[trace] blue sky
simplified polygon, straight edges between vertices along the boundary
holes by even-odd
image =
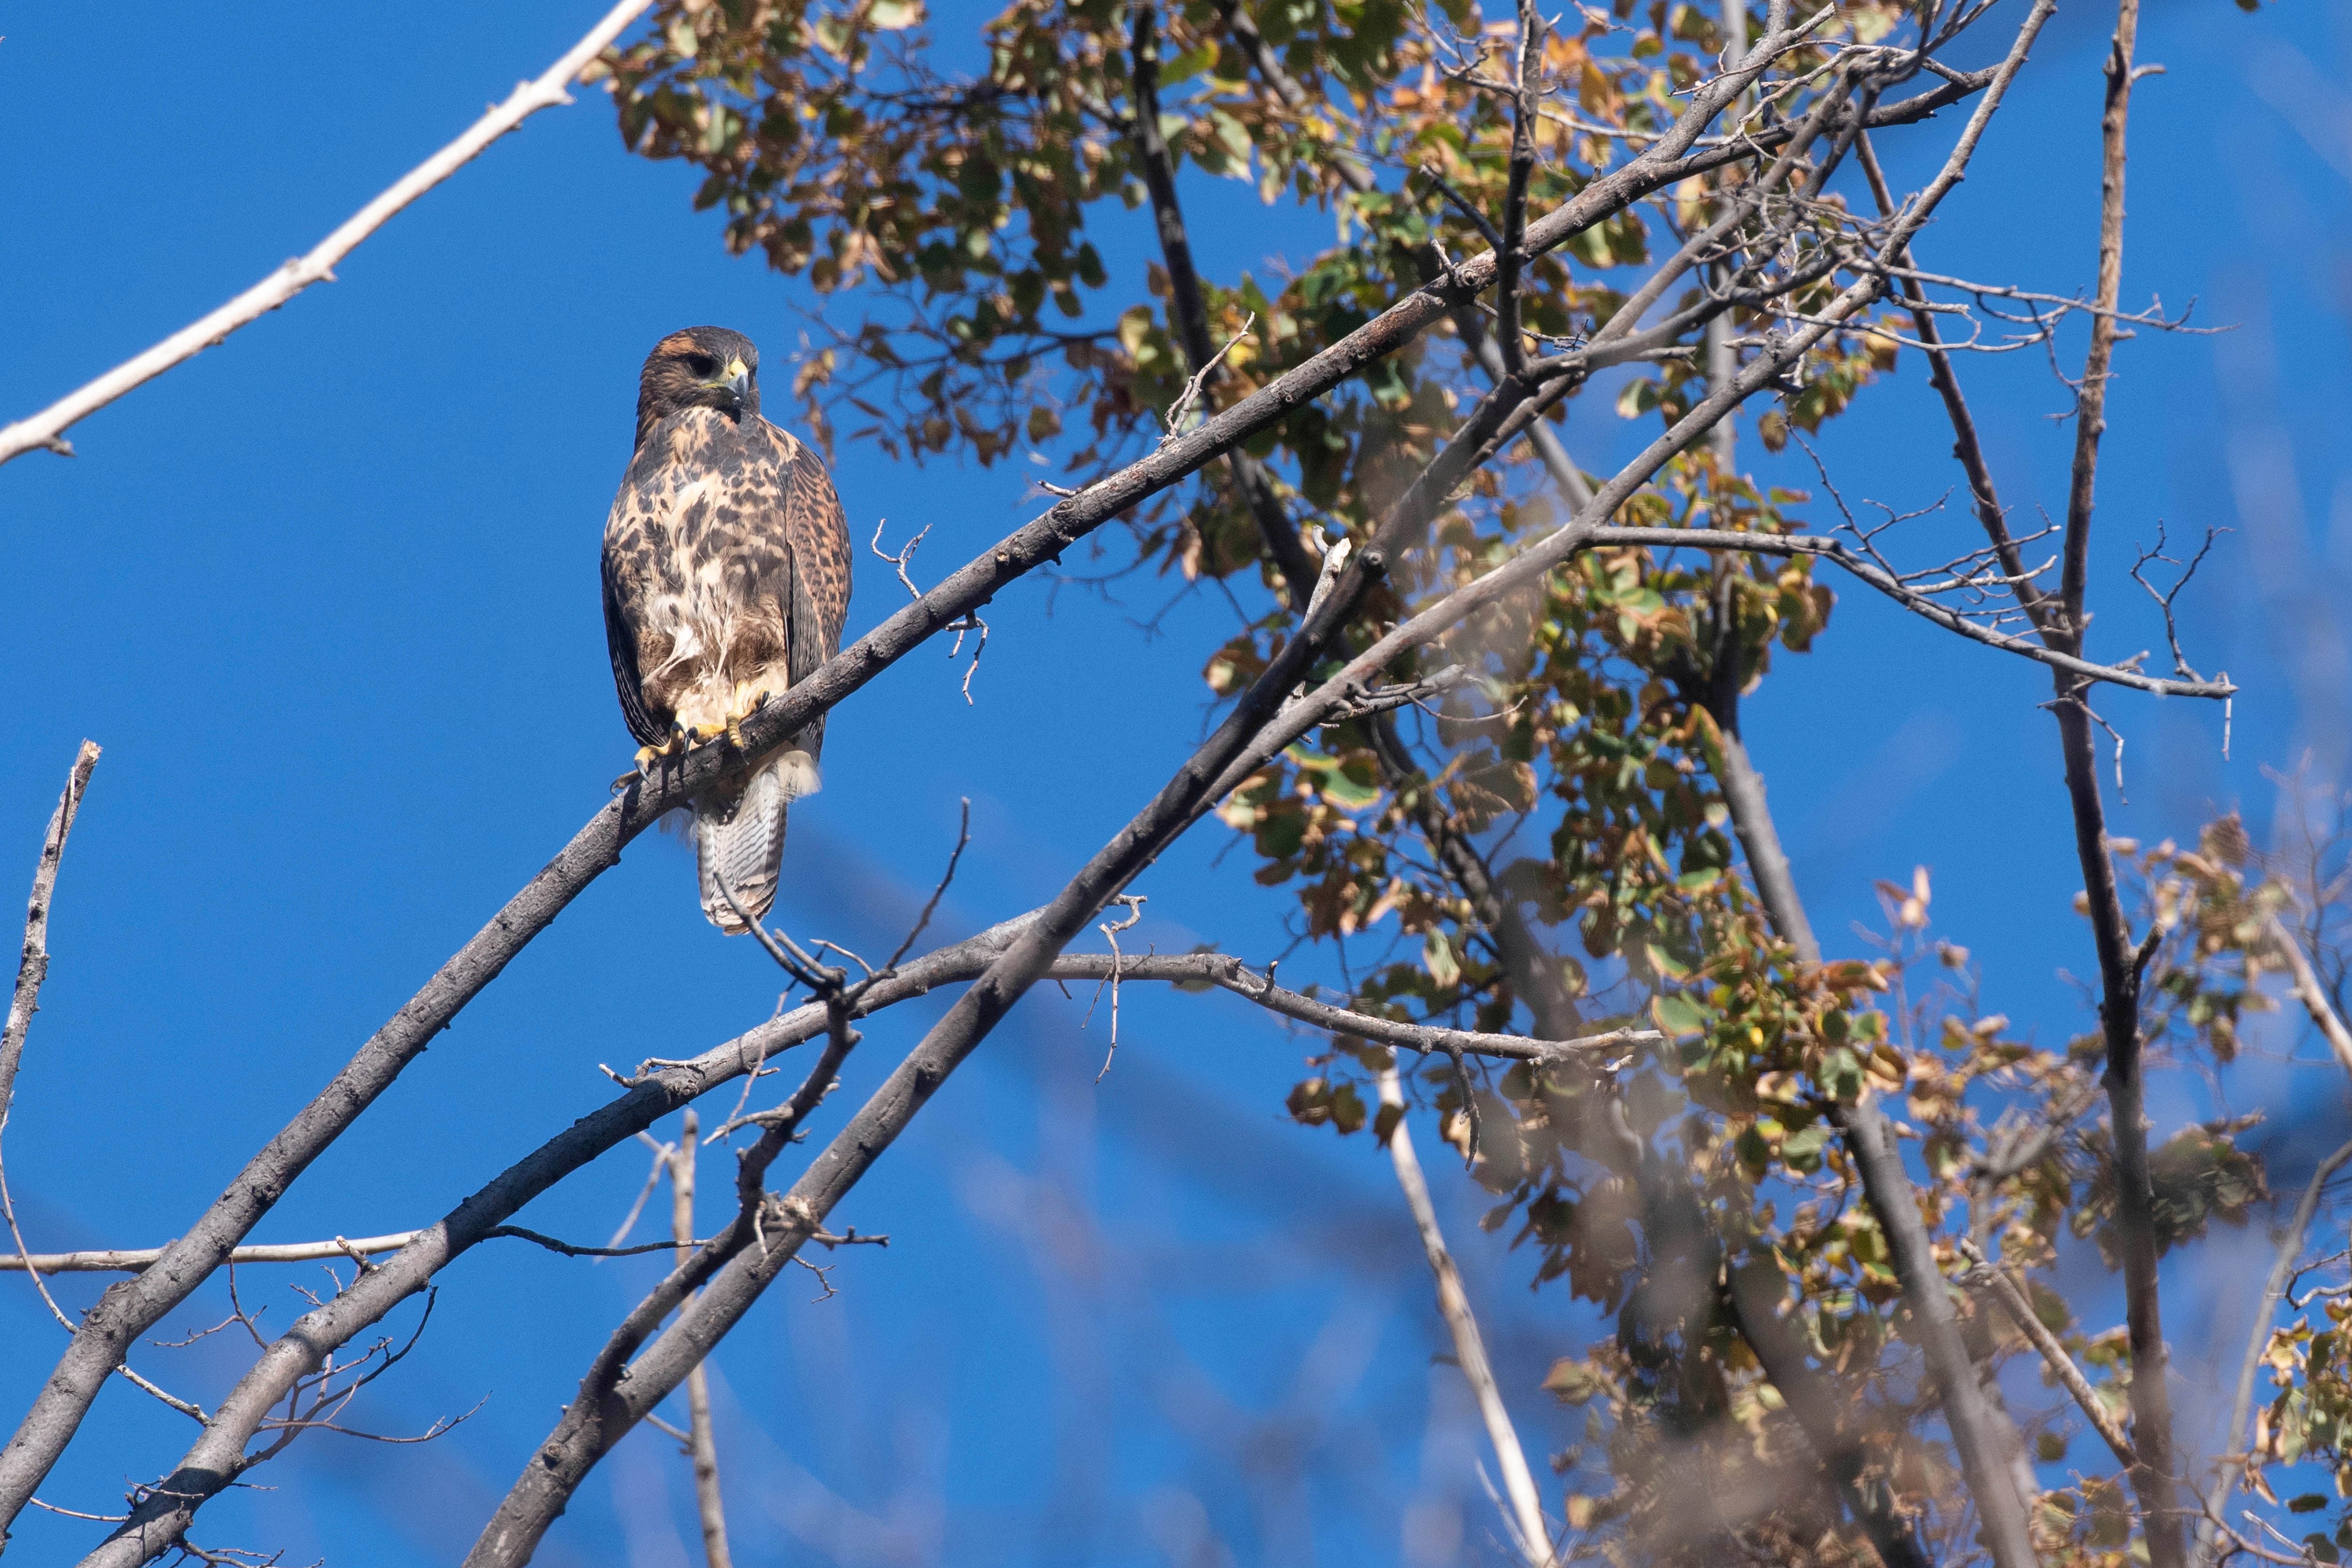
[[[628,446],[635,366],[664,331],[717,321],[787,353],[804,291],[722,251],[688,171],[624,156],[601,92],[499,144],[289,308],[79,426],[77,460],[33,455],[0,471],[0,654],[14,675],[0,734],[0,894],[18,884],[78,740],[108,748],[68,858],[50,942],[57,956],[8,1128],[8,1172],[36,1247],[155,1245],[184,1227],[254,1149],[594,810],[631,749],[610,691],[595,583],[596,540]],[[1394,1187],[1370,1143],[1289,1127],[1278,1100],[1312,1048],[1226,997],[1127,995],[1119,1064],[1097,1089],[1104,1022],[1051,995],[1028,1003],[839,1215],[895,1244],[776,1289],[717,1363],[736,1551],[742,1563],[1441,1562],[1491,1554],[1474,1433]],[[2179,836],[2232,802],[2266,821],[2273,769],[2309,750],[2341,778],[2352,707],[2343,612],[2352,562],[2347,320],[2352,313],[2352,37],[2340,8],[2287,0],[2249,18],[2222,0],[2151,5],[2136,113],[2126,291],[2242,326],[2228,337],[2141,337],[2124,349],[2100,496],[2098,650],[2127,653],[2158,636],[2122,569],[2156,526],[2237,529],[2187,607],[2195,658],[2242,683],[2228,760],[2210,709],[2117,697],[2105,710],[2129,742],[2120,831]],[[11,16],[0,56],[21,152],[4,165],[0,383],[9,417],[47,404],[294,256],[579,36],[593,9],[535,0],[499,7],[116,6]],[[970,707],[943,653],[910,657],[835,719],[822,795],[795,811],[780,919],[856,946],[887,945],[939,868],[969,795],[975,838],[949,913],[965,930],[1042,901],[1163,781],[1201,731],[1202,658],[1232,628],[1220,599],[1188,600],[1147,637],[1156,589],[1122,606],[1034,583],[1004,595]],[[1990,1001],[2054,1041],[2090,1025],[2071,983],[2092,968],[2041,672],[1948,637],[1848,588],[1814,656],[1783,659],[1748,719],[1815,924],[1833,949],[1876,912],[1870,879],[1933,868],[1940,927],[1979,955]],[[693,1053],[769,1015],[779,986],[765,959],[702,922],[683,848],[648,837],[555,924],[275,1211],[257,1240],[416,1226],[610,1092],[596,1065]],[[360,1568],[453,1560],[656,1265],[574,1263],[500,1242],[451,1269],[421,1350],[357,1414],[390,1432],[488,1402],[453,1437],[407,1449],[316,1436],[205,1514],[198,1539]],[[2069,5],[1924,250],[1940,268],[2072,293],[2091,279],[2101,11]],[[896,465],[846,447],[837,478],[856,530],[933,528],[915,571],[930,582],[1036,510],[1016,471]],[[633,1436],[583,1491],[541,1560],[659,1568],[695,1560],[685,1468],[654,1434]],[[1533,1384],[1590,1323],[1470,1227],[1481,1195],[1441,1166],[1437,1185],[1533,1449],[1574,1440]],[[1957,482],[1916,358],[1824,443],[1849,494],[1917,507]],[[1281,900],[1208,865],[1224,840],[1213,824],[1150,872],[1145,942],[1278,952]],[[2011,505],[2061,503],[2069,432],[2047,363],[2022,355],[1964,367]],[[184,1420],[118,1386],[43,1497],[100,1513],[185,1447]],[[1192,174],[1185,189],[1204,267],[1219,274],[1311,255],[1329,236]],[[539,1202],[522,1222],[581,1240],[607,1235],[645,1173],[624,1150]],[[0,1405],[21,1411],[62,1338],[19,1282],[0,1290]],[[209,1405],[245,1363],[226,1335],[133,1363]],[[827,1130],[920,1032],[920,1007],[874,1025]],[[2341,1121],[2333,1074],[2282,1068],[2245,1089]],[[1588,400],[1568,438],[1588,468],[1647,437]],[[54,1562],[92,1538],[82,1522],[28,1517],[18,1551]],[[247,1288],[280,1326],[301,1309],[295,1270],[252,1271]],[[897,607],[896,584],[861,561],[853,635]],[[1920,182],[1942,130],[1884,143],[1898,186]],[[1105,250],[1132,269],[1150,236],[1106,215]],[[2198,1280],[2179,1280],[2184,1354],[2210,1319]],[[2159,1123],[2200,1110],[2194,1083],[2159,1089]],[[215,1289],[166,1322],[174,1337],[226,1311]]]

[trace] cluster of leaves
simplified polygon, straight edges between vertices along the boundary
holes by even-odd
[[[2282,1502],[2265,1472],[2267,1466],[2315,1465],[2332,1472],[2334,1499],[2352,1498],[2352,1347],[2347,1347],[2347,1322],[2352,1322],[2352,1303],[2342,1290],[2323,1292],[2316,1310],[2274,1331],[2263,1357],[2280,1390],[2261,1415],[2254,1445],[2244,1464],[2248,1485],[2275,1507]],[[2340,1517],[2332,1532],[2310,1531],[2304,1543],[2323,1562],[2339,1561],[2339,1548],[2352,1548],[2352,1512]],[[2329,1496],[2306,1491],[2291,1496],[2284,1505],[2294,1515],[2315,1514],[2332,1506]]]
[[[810,318],[790,385],[810,429],[829,443],[838,425],[898,456],[967,455],[987,464],[1028,452],[1084,480],[1155,441],[1189,374],[1159,266],[1114,277],[1104,258],[1152,237],[1133,121],[1133,6],[1125,0],[1018,0],[981,27],[979,65],[950,73],[920,0],[661,0],[647,32],[605,57],[624,140],[634,152],[700,169],[697,205],[724,213],[726,244],[855,304],[855,319]],[[1426,245],[1457,256],[1487,243],[1436,183],[1491,215],[1501,212],[1510,136],[1507,106],[1481,86],[1503,41],[1464,0],[1426,14],[1398,0],[1286,0],[1251,10],[1254,25],[1306,98],[1295,107],[1259,78],[1213,0],[1189,0],[1158,15],[1161,125],[1177,164],[1248,185],[1263,202],[1330,209],[1334,245],[1275,279],[1204,279],[1212,339],[1232,344],[1212,399],[1226,405],[1307,359],[1418,285]],[[1543,70],[1564,111],[1539,121],[1532,210],[1553,206],[1670,121],[1723,44],[1714,21],[1695,5],[1621,0],[1547,37]],[[1286,499],[1338,529],[1360,527],[1390,499],[1454,419],[1459,358],[1417,342],[1262,437],[1252,449],[1279,475]],[[1555,338],[1572,338],[1622,303],[1612,276],[1647,259],[1650,226],[1697,216],[1688,192],[1651,216],[1629,210],[1532,268],[1526,324]],[[1259,563],[1256,527],[1217,475],[1191,501],[1144,508],[1137,562],[1220,578]],[[1790,407],[1807,425],[1843,404],[1878,351],[1843,339],[1810,364]],[[1793,74],[1823,63],[1837,37],[1883,35],[1904,9],[1890,0],[1867,0],[1787,63]],[[1375,189],[1353,189],[1341,163],[1376,173]]]
[[[1740,873],[1723,792],[1726,701],[1824,634],[1834,602],[1806,563],[1631,548],[1586,553],[1467,622],[1417,663],[1472,673],[1428,708],[1334,725],[1276,761],[1223,805],[1264,887],[1291,889],[1297,935],[1336,955],[1355,1005],[1398,1018],[1522,1029],[1533,1004],[1496,910],[1533,931],[1551,1030],[1641,1021],[1668,1041],[1601,1072],[1520,1067],[1471,1079],[1434,1063],[1412,1081],[1497,1202],[1485,1222],[1616,1331],[1554,1368],[1548,1387],[1584,1413],[1583,1440],[1558,1457],[1570,1525],[1621,1559],[1718,1562],[1723,1531],[1775,1562],[1867,1560],[1819,1487],[1787,1484],[1791,1418],[1725,1304],[1733,1280],[1782,1302],[1806,1351],[1871,1416],[1874,1477],[1958,1548],[1968,1525],[1951,1461],[1921,1426],[1900,1287],[1832,1116],[1867,1092],[1899,1105],[1917,1140],[1920,1199],[1940,1266],[1959,1276],[1964,1236],[2026,1268],[2047,1265],[2070,1234],[2105,1241],[2114,1183],[2096,1112],[2097,1037],[2046,1050],[1979,1005],[1967,952],[1928,938],[1927,877],[1887,889],[1888,936],[1877,955],[1809,964],[1774,933]],[[1189,374],[1165,271],[1106,261],[1152,244],[1131,79],[1137,7],[1128,0],[1016,0],[982,26],[968,73],[948,72],[919,0],[660,0],[651,30],[606,58],[627,145],[700,170],[699,206],[725,214],[727,241],[819,291],[791,385],[807,425],[910,458],[1035,458],[1083,481],[1156,442]],[[1203,282],[1210,338],[1231,348],[1207,397],[1225,406],[1334,343],[1422,281],[1424,263],[1487,246],[1456,202],[1499,217],[1507,174],[1509,109],[1491,88],[1510,37],[1454,0],[1437,16],[1395,0],[1282,0],[1244,8],[1305,100],[1276,91],[1229,25],[1230,0],[1184,0],[1146,18],[1160,37],[1161,129],[1179,164],[1331,219],[1333,244],[1306,261]],[[1295,519],[1360,534],[1430,458],[1484,384],[1445,327],[1287,417],[1251,444]],[[2158,1049],[2227,1065],[2273,962],[2269,919],[2286,904],[2231,819],[2189,850],[2118,845],[2164,942],[2150,972],[2148,1028]],[[1667,125],[1724,47],[1713,6],[1620,0],[1546,37],[1533,210],[1554,206]],[[1353,638],[1494,569],[1562,520],[1525,452],[1479,471],[1368,606]],[[1590,229],[1530,269],[1526,325],[1556,342],[1592,331],[1625,301],[1632,270],[1710,219],[1718,187],[1696,182]],[[1142,510],[1126,562],[1198,580],[1268,570],[1257,524],[1219,468]],[[2186,1129],[2154,1153],[2168,1246],[2244,1219],[2267,1196],[2261,1162],[2221,1123]],[[1643,526],[1798,531],[1806,495],[1758,486],[1696,449],[1675,458],[1618,519]],[[1755,428],[1768,450],[1840,415],[1895,363],[1888,338],[1846,333],[1811,353]],[[2113,1479],[2086,1474],[2044,1495],[2036,1523],[2053,1563],[2121,1563],[2131,1514]],[[1396,1121],[1371,1089],[1388,1050],[1342,1039],[1288,1099],[1300,1122],[1384,1138]],[[1596,387],[1623,418],[1680,418],[1701,388],[1686,353]],[[1290,624],[1274,602],[1205,666],[1211,691],[1230,696],[1263,671]],[[1889,37],[1911,7],[1857,0],[1780,68],[1801,81],[1843,43]],[[2054,1292],[2032,1298],[2120,1408],[2120,1342],[2083,1335]],[[2283,1374],[2311,1410],[2334,1411],[2339,1352],[2314,1337]],[[1694,1464],[1717,1493],[1780,1498],[1717,1529],[1687,1508]],[[1826,255],[1843,214],[1831,192],[1786,243],[1794,271]],[[1972,1300],[1966,1331],[1994,1359],[2018,1352],[2016,1332]],[[1837,286],[1824,261],[1790,300],[1806,310]],[[1672,1171],[1687,1209],[1662,1210],[1655,1170]]]

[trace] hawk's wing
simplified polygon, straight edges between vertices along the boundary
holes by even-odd
[[[790,569],[786,605],[789,674],[794,685],[806,679],[839,650],[850,593],[851,547],[845,514],[821,461],[808,445],[761,421],[775,451],[782,479],[782,529]],[[814,756],[821,752],[824,721],[821,717],[802,732],[801,746]]]
[[[614,681],[625,722],[633,737],[642,745],[659,746],[667,739],[667,730],[647,714],[637,658],[638,633],[626,606],[635,598],[618,578],[619,566],[610,550],[602,560],[603,599],[609,653]]]

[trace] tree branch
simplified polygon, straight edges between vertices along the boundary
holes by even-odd
[[[731,1568],[731,1557],[724,1515],[706,1368],[698,1363],[687,1377],[690,1426],[685,1447],[692,1466],[699,1522],[708,1568]],[[695,1242],[695,1171],[699,1126],[696,1112],[690,1109],[684,1113],[677,1144],[666,1162],[671,1178],[673,1203],[673,1237],[677,1245],[677,1263],[683,1268],[700,1244]]]
[[[2116,26],[2105,68],[2105,91],[2101,124],[2102,144],[2101,219],[2096,301],[2076,410],[2075,443],[2070,475],[2068,520],[2060,596],[2070,636],[2079,647],[2085,626],[2084,602],[2087,584],[2090,527],[2101,438],[2105,429],[2105,406],[2117,329],[2115,314],[2119,301],[2124,231],[2126,137],[2139,0],[2118,0]]]
[[[316,282],[334,280],[333,267],[396,214],[542,109],[572,103],[568,87],[653,0],[623,0],[541,77],[519,85],[513,93],[459,136],[362,208],[310,252],[289,260],[245,292],[36,415],[0,428],[0,464],[37,448],[74,455],[62,433],[81,419],[285,304]]]
[[[1778,1302],[1765,1297],[1756,1273],[1734,1269],[1724,1288],[1725,1308],[1834,1480],[1841,1500],[1869,1538],[1885,1568],[1931,1568],[1932,1562],[1917,1537],[1916,1526],[1894,1508],[1891,1489],[1882,1480],[1866,1480],[1873,1468],[1861,1433],[1844,1418],[1853,1407],[1852,1400],[1811,1364],[1799,1333],[1777,1314]]]
[[[1534,0],[1516,0],[1517,29],[1512,71],[1512,130],[1507,167],[1505,211],[1499,246],[1496,289],[1496,342],[1506,372],[1517,374],[1526,363],[1526,346],[1521,329],[1521,275],[1525,260],[1518,248],[1526,229],[1528,191],[1535,163],[1534,132],[1537,121],[1537,95],[1544,30],[1542,16]]]
[[[2193,681],[2149,676],[2127,666],[2095,664],[2063,650],[1984,626],[1902,582],[1885,569],[1836,538],[1819,535],[1769,535],[1734,530],[1596,528],[1588,548],[1619,544],[1664,548],[1738,549],[1762,554],[1812,555],[1829,559],[1895,603],[1946,629],[1989,647],[2038,662],[2085,683],[2104,682],[2158,695],[2221,700],[2234,696],[2239,689],[2230,681]]]
[[[5,1026],[0,1028],[0,1129],[5,1129],[25,1042],[50,961],[46,941],[57,876],[65,845],[101,748],[86,739],[81,744],[43,839],[30,893],[19,967]]]
[[[2294,934],[2273,913],[2269,921],[2269,934],[2288,964],[2294,994],[2328,1043],[2339,1064],[2352,1073],[2352,1031],[2336,1013],[2326,990]],[[0,1105],[5,1105],[5,1095],[0,1095]]]
[[[239,1247],[225,1259],[229,1266],[339,1259],[360,1260],[398,1251],[428,1232],[414,1230],[352,1240],[339,1237],[324,1241]],[[28,1262],[36,1273],[84,1272],[139,1272],[156,1265],[167,1249],[161,1248],[95,1250],[0,1258],[0,1272],[24,1271]],[[569,1243],[523,1227],[500,1226],[485,1232],[482,1239],[507,1237],[525,1240],[568,1257],[607,1258],[631,1257],[661,1250],[671,1243],[656,1243],[629,1247],[593,1247]]]
[[[2024,1291],[2002,1268],[1989,1261],[1973,1241],[1964,1237],[1958,1244],[1958,1250],[1971,1264],[2009,1318],[2040,1354],[2058,1383],[2068,1392],[2121,1465],[2129,1469],[2140,1462],[2126,1434],[2102,1404],[2088,1379],[2055,1335],[2040,1320]]]
[[[2187,1556],[2177,1501],[2167,1351],[2164,1342],[2142,1081],[2139,964],[2135,959],[2110,851],[2085,681],[2062,672],[2055,681],[2055,701],[2077,847],[2101,973],[2101,1012],[2117,1184],[2116,1214],[2126,1298],[2134,1447],[2142,1462],[2131,1471],[2152,1568],[2181,1568]],[[2116,327],[2111,313],[2095,314],[2080,399],[2063,553],[2059,636],[2069,651],[2079,653],[2084,644],[2088,552],[2100,437]],[[2112,313],[2120,286],[2126,137],[2138,0],[2119,0],[2116,26],[2105,68],[2098,306]]]
[[[101,748],[84,739],[43,839],[32,884],[18,972],[5,1025],[0,1026],[0,1134],[5,1134],[24,1047],[50,960],[46,938],[63,849]],[[5,1175],[5,1160],[0,1160],[0,1220],[4,1218],[16,1249],[11,1261],[32,1274],[45,1304],[60,1322],[71,1326],[41,1281],[18,1225]],[[5,1543],[5,1521],[0,1520],[0,1543]]]
[[[1472,1389],[1497,1460],[1509,1504],[1505,1520],[1528,1568],[1549,1568],[1555,1562],[1551,1535],[1522,1446],[1500,1394],[1457,1268],[1450,1255],[1412,1142],[1398,1071],[1392,1064],[1380,1074],[1379,1091],[1383,1121],[1390,1122],[1386,1145],[1436,1284],[1437,1304],[1453,1340],[1456,1361]]]
[[[2008,1473],[2001,1422],[1992,1410],[1961,1337],[1944,1276],[1934,1261],[1932,1247],[1888,1118],[1874,1103],[1865,1100],[1832,1109],[1832,1118],[1842,1130],[1876,1217],[1938,1393],[1970,1492],[1976,1500],[1988,1550],[1999,1568],[2032,1568],[2037,1563],[2022,1499]]]

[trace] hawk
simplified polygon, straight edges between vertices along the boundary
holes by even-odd
[[[604,528],[602,569],[604,616],[616,689],[643,774],[666,756],[724,737],[739,761],[691,805],[703,910],[722,931],[738,935],[770,909],[777,888],[789,802],[816,790],[824,722],[821,715],[767,757],[745,756],[739,721],[837,653],[850,591],[850,543],[844,510],[821,461],[806,445],[761,417],[755,345],[732,330],[698,326],[670,334],[654,347],[641,372],[635,449]]]

